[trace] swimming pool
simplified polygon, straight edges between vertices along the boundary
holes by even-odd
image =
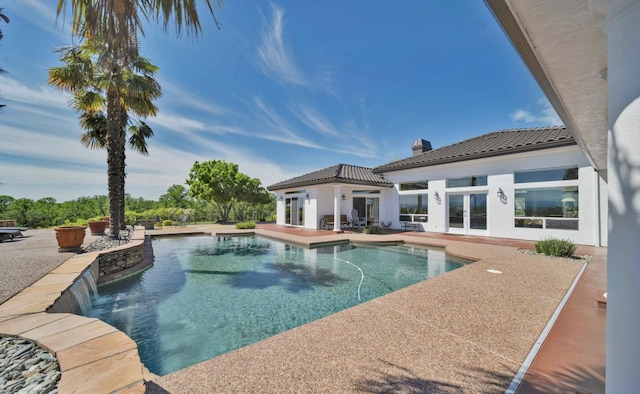
[[[217,238],[210,236],[184,236],[153,239],[154,266],[140,274],[99,288],[99,296],[94,298],[89,316],[98,318],[120,329],[136,341],[142,362],[154,373],[163,375],[239,348],[462,266],[464,261],[447,256],[442,250],[403,245],[381,247],[353,244],[308,249],[260,237]]]

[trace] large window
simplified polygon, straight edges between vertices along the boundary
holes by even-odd
[[[428,194],[424,193],[418,194],[403,194],[399,196],[400,210],[399,220],[405,222],[427,222],[428,218]]]
[[[578,186],[571,186],[569,187],[533,188],[525,189],[516,189],[514,201],[515,215],[515,227],[578,230]]]
[[[487,186],[487,175],[476,175],[472,176],[452,178],[446,178],[446,187],[449,188],[470,187],[479,186]]]
[[[399,188],[400,191],[420,190],[424,190],[428,189],[428,180],[421,180],[423,181],[419,181],[404,183],[400,183]]]
[[[517,183],[543,182],[569,180],[578,180],[578,166],[571,166],[573,167],[568,167],[548,169],[525,171],[516,171],[514,174],[514,182]]]
[[[541,169],[514,172],[514,180],[515,184],[546,182],[554,182],[563,181],[564,185],[568,184],[571,186],[557,187],[541,187],[516,189],[514,201],[515,217],[515,226],[520,227],[554,229],[578,230],[578,166]]]

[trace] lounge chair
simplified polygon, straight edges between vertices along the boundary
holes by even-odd
[[[362,226],[366,226],[367,222],[365,217],[359,217],[358,212],[356,209],[352,209],[351,213],[351,217],[352,223],[353,228],[359,229]]]
[[[9,239],[13,240],[16,237],[23,237],[22,233],[19,230],[15,229],[0,228],[0,241],[3,241]]]
[[[28,227],[0,227],[0,230],[13,230],[22,231],[26,231],[30,228]]]

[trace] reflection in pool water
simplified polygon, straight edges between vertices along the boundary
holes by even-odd
[[[93,308],[88,315],[99,318],[123,331],[136,341],[142,361],[153,373],[163,375],[256,342],[279,333],[459,267],[465,262],[446,256],[445,252],[420,247],[345,245],[308,249],[258,237],[239,237],[220,239],[209,236],[190,236],[153,239],[154,266],[140,274],[99,288],[99,296],[93,300]]]

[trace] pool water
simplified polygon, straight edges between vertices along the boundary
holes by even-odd
[[[239,348],[462,266],[464,262],[448,256],[441,250],[403,246],[368,246],[351,244],[309,249],[259,237],[218,238],[210,236],[184,236],[153,239],[154,266],[138,275],[99,287],[99,296],[95,297],[89,316],[99,318],[123,331],[136,341],[142,362],[155,374],[163,375]]]

